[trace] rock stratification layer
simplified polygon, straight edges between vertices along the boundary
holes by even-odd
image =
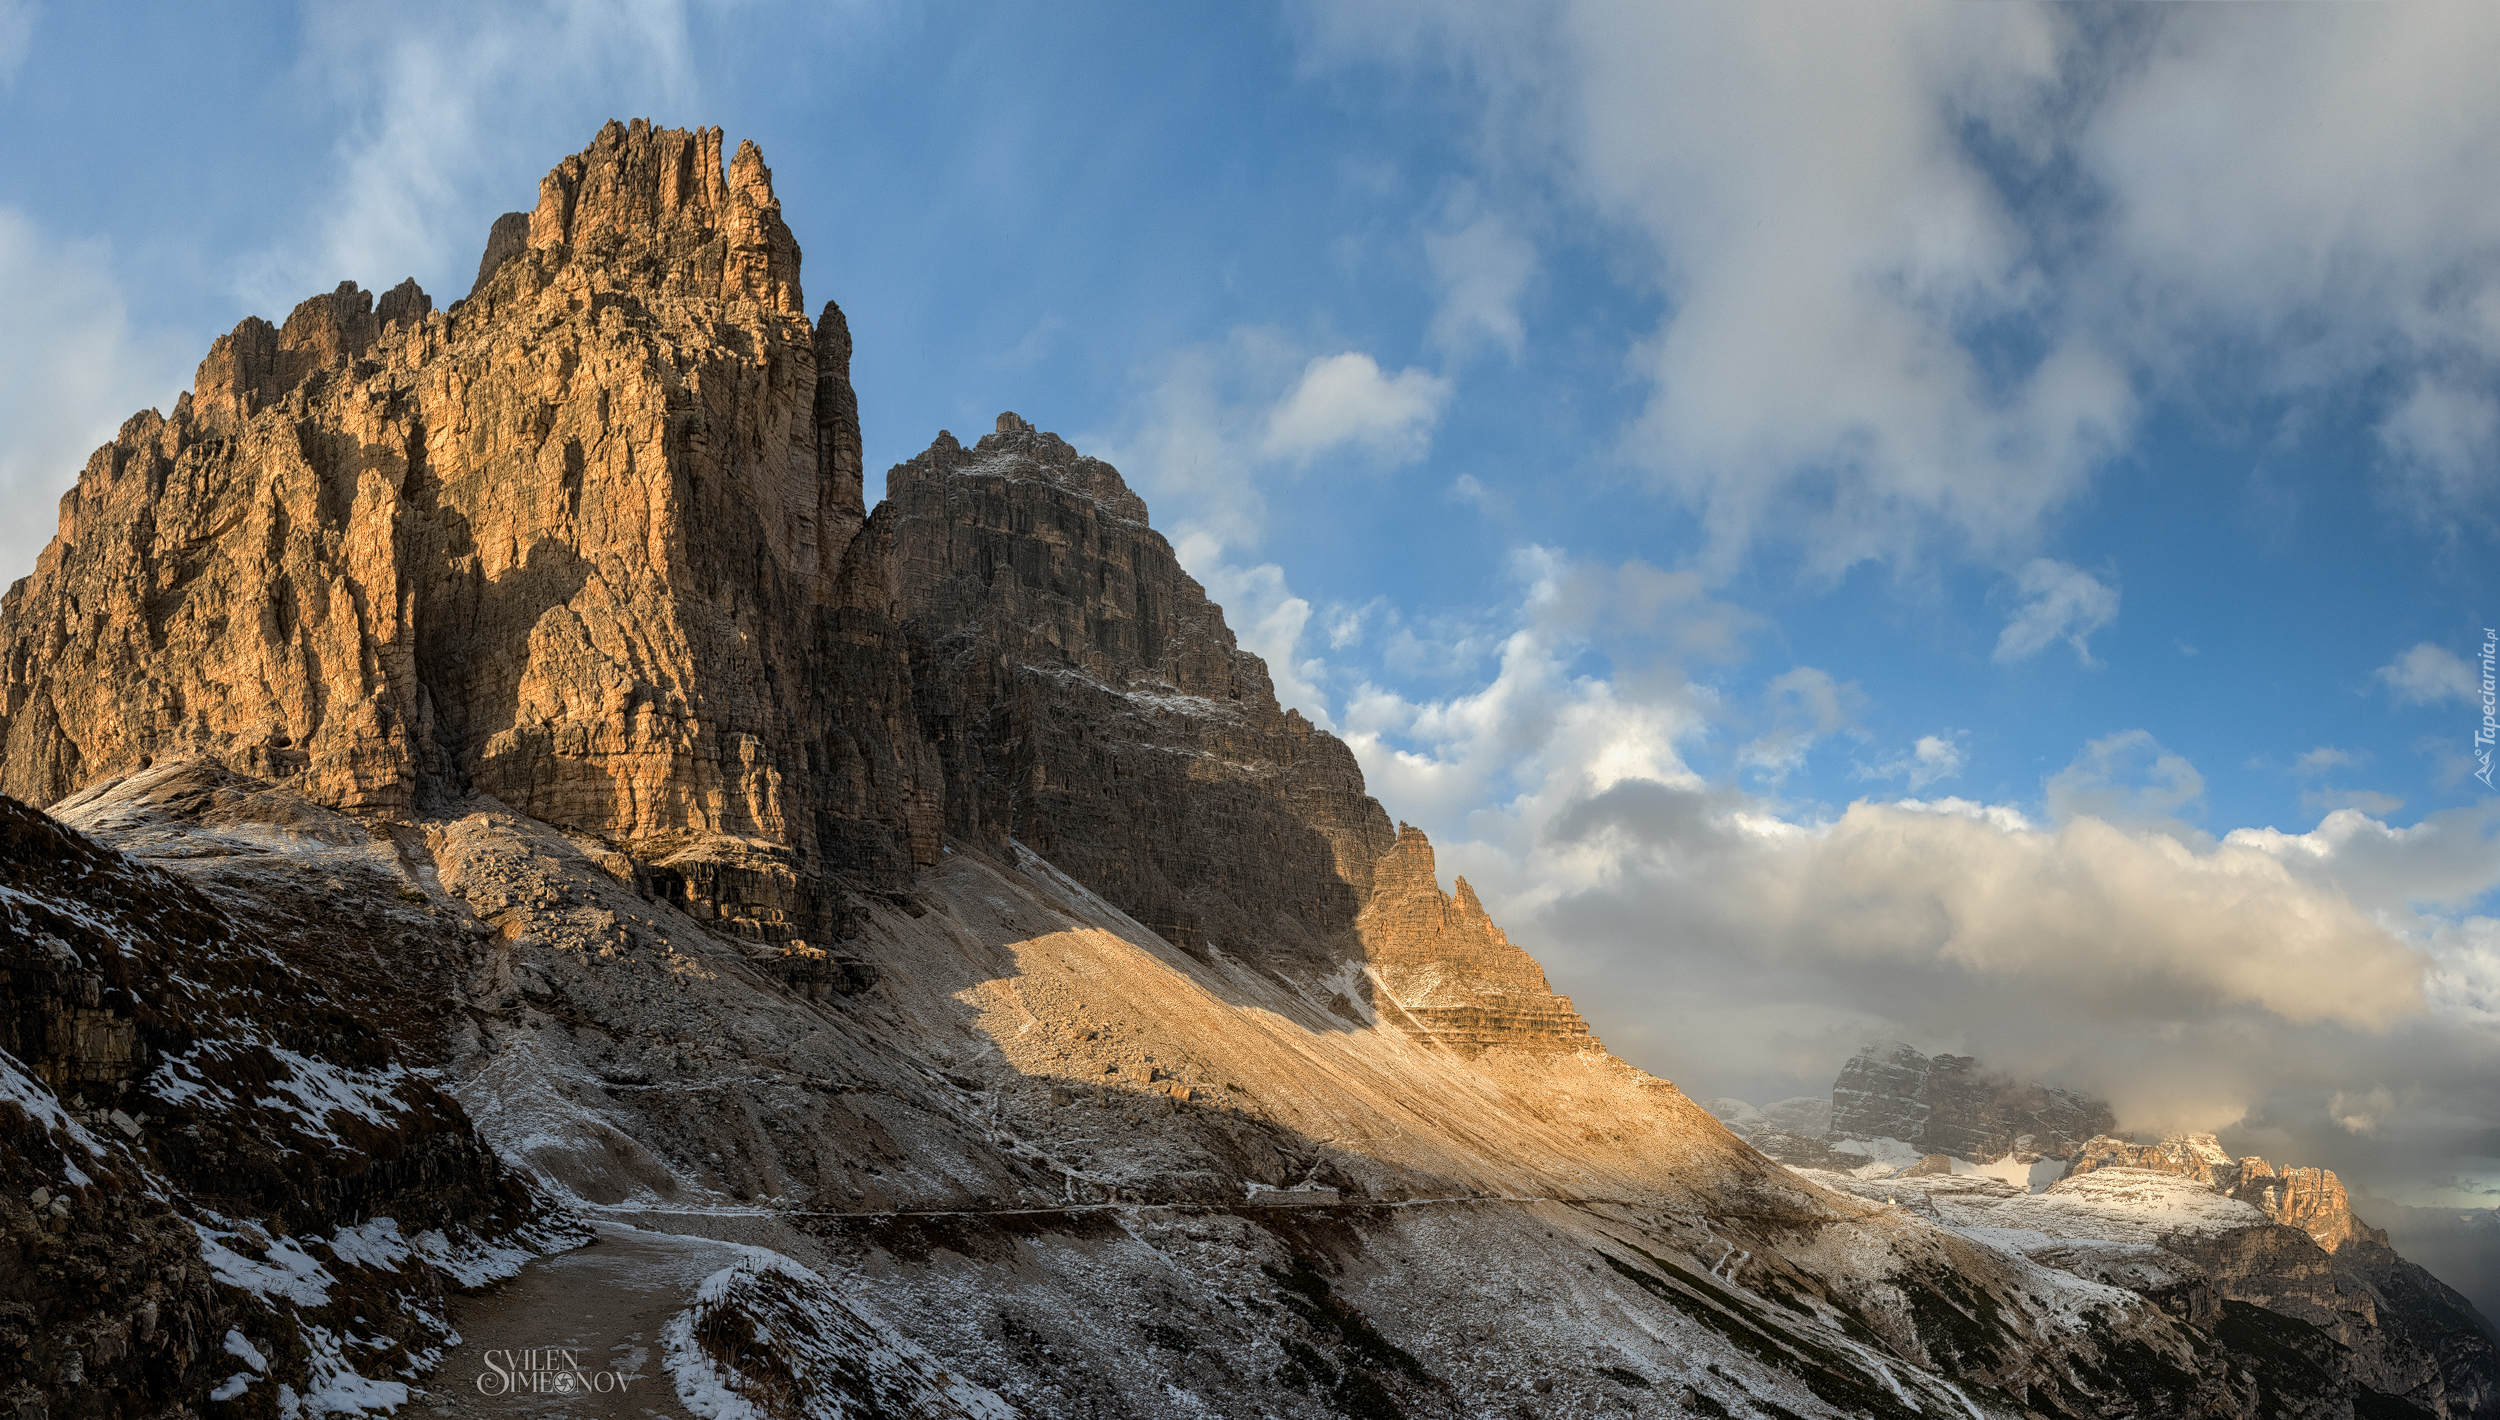
[[[1465,1053],[1493,1047],[1568,1050],[1595,1049],[1599,1044],[1565,997],[1554,994],[1541,967],[1491,920],[1464,877],[1456,879],[1454,896],[1439,890],[1434,852],[1422,831],[1400,824],[1397,845],[1374,866],[1372,895],[1357,923],[1367,957],[1386,993],[1382,1016]]]

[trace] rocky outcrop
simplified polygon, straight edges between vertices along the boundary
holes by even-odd
[[[1432,847],[1421,831],[1401,823],[1396,846],[1374,866],[1372,894],[1356,923],[1366,957],[1386,991],[1380,1015],[1465,1054],[1498,1047],[1531,1050],[1595,1050],[1600,1045],[1565,997],[1554,994],[1541,968],[1491,921],[1463,876],[1455,881],[1455,896],[1440,891]]]
[[[36,803],[169,757],[204,757],[351,814],[404,818],[421,802],[479,792],[663,869],[685,901],[752,939],[821,943],[842,931],[846,890],[895,886],[938,852],[941,766],[919,737],[877,550],[851,547],[862,521],[857,418],[839,312],[811,326],[801,308],[798,257],[759,153],[743,145],[724,171],[718,130],[664,130],[613,124],[545,180],[522,242],[500,222],[476,292],[446,313],[407,285],[377,301],[351,286],[304,303],[279,328],[251,319],[218,341],[169,419],[142,413],[89,462],[33,575],[0,600],[0,788]]]
[[[377,937],[370,922],[272,938],[192,885],[134,862],[3,796],[0,800],[0,1118],[0,1230],[13,1265],[0,1269],[0,1405],[12,1412],[102,1415],[180,1414],[222,1385],[225,1400],[258,1390],[239,1414],[276,1414],[280,1384],[312,1397],[352,1344],[366,1366],[405,1367],[445,1342],[442,1296],[477,1274],[478,1243],[528,1245],[544,1224],[542,1205],[482,1146],[461,1108],[401,1052],[429,1033],[424,987],[356,970]],[[400,935],[433,927],[426,915],[401,905]],[[206,802],[223,786],[171,785]],[[441,1248],[430,1252],[413,1241],[430,1230]]]
[[[2085,1141],[2070,1170],[2077,1175],[2112,1167],[2152,1169],[2191,1178],[2219,1192],[2251,1204],[2275,1222],[2302,1231],[2331,1254],[2350,1242],[2363,1241],[2386,1245],[2387,1234],[2364,1223],[2353,1214],[2346,1189],[2332,1170],[2304,1167],[2277,1168],[2258,1156],[2234,1159],[2213,1134],[2195,1133],[2169,1136],[2151,1145],[2102,1136]]]
[[[1356,954],[1355,921],[1369,895],[1374,865],[1397,841],[1346,746],[1277,702],[1263,662],[1243,650],[1115,469],[1008,413],[970,449],[943,433],[925,453],[887,473],[888,499],[870,526],[892,536],[896,603],[912,638],[924,733],[947,765],[947,830],[977,842],[1023,842],[1178,946],[1319,973]]]
[[[2113,1128],[2115,1121],[2107,1104],[2073,1091],[1984,1075],[1973,1057],[1945,1054],[1929,1057],[1907,1045],[1867,1046],[1845,1064],[1832,1089],[1831,1139],[1895,1139],[1922,1149],[1970,1160],[2068,1158],[2089,1138]]]
[[[1383,1020],[1467,1053],[1498,1045],[1537,1050],[1595,1048],[1594,1038],[1536,964],[1494,925],[1463,878],[1445,895],[1422,832],[1390,825],[1345,744],[1278,704],[1263,662],[1243,650],[1116,470],[1009,412],[971,449],[944,434],[922,455],[892,470],[869,536],[891,536],[896,602],[912,640],[923,733],[946,762],[948,831],[979,842],[1022,842],[1171,942],[1314,980],[1356,960],[1370,965],[1387,996],[1372,1003]]]
[[[2248,1205],[2274,1226],[2242,1228],[2193,1246],[2174,1243],[2210,1270],[2221,1293],[2315,1325],[2351,1352],[2358,1376],[2376,1391],[2409,1396],[2444,1416],[2480,1416],[2500,1412],[2500,1339],[2467,1299],[2388,1246],[2388,1235],[2354,1215],[2346,1189],[2332,1169],[2276,1166],[2257,1156],[2234,1159],[2212,1134],[2186,1134],[2144,1146],[2104,1136],[2087,1141],[2072,1167],[2075,1177],[2111,1169],[2141,1169],[2176,1174]]]

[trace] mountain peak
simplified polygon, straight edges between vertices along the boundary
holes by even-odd
[[[609,121],[587,149],[562,161],[540,183],[538,202],[527,218],[527,249],[597,257],[620,270],[641,272],[656,265],[662,290],[733,300],[751,300],[782,315],[803,315],[799,249],[784,220],[761,149],[747,139],[724,169],[721,128],[657,129],[647,120]]]

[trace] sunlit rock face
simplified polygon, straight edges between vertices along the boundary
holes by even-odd
[[[748,144],[723,171],[718,130],[666,130],[614,124],[547,177],[525,230],[505,221],[472,297],[443,312],[408,284],[376,300],[350,286],[302,304],[280,328],[252,319],[218,341],[170,418],[136,416],[63,499],[59,536],[0,605],[0,788],[37,804],[165,757],[203,756],[344,811],[404,816],[423,800],[473,792],[618,845],[766,938],[804,939],[839,926],[824,872],[893,884],[937,853],[940,765],[918,737],[876,547],[854,548],[863,519],[856,404],[847,379],[849,340],[837,310],[812,327],[801,308],[798,256],[759,153]],[[724,861],[756,880],[723,882]]]
[[[1456,880],[1454,895],[1440,891],[1432,847],[1422,831],[1400,824],[1398,844],[1376,864],[1372,897],[1358,921],[1366,957],[1387,990],[1383,1016],[1464,1053],[1495,1047],[1553,1050],[1596,1049],[1598,1044],[1567,998],[1554,994],[1541,967],[1494,924],[1463,877]]]

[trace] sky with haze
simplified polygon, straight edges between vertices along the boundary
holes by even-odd
[[[2104,1094],[2130,1129],[2217,1129],[2235,1150],[2330,1166],[2381,1198],[2487,1207],[2500,1198],[2500,802],[2476,760],[2485,630],[2500,614],[2500,6],[1630,3],[709,4],[694,0],[346,7],[0,4],[0,581],[28,571],[86,454],[138,407],[169,408],[214,336],[339,283],[465,295],[490,224],[611,117],[714,126],[761,144],[804,254],[807,295],[848,312],[871,474],[1010,409],[1118,465],[1291,704],[1348,739],[1391,815],[1418,824],[1617,1052],[1705,1097],[1818,1094],[1860,1042],[1895,1038]]]

